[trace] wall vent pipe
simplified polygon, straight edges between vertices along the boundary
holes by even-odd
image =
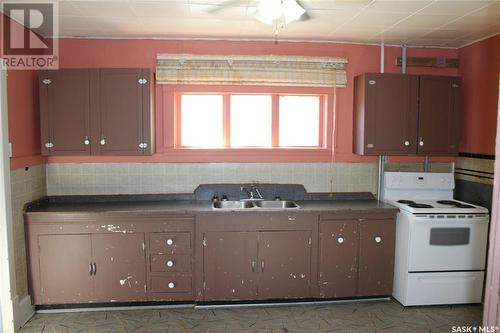
[[[378,172],[377,193],[377,198],[378,200],[382,200],[382,188],[384,179],[385,165],[386,157],[382,155],[378,157]],[[380,73],[384,73],[385,71],[385,47],[384,42],[381,42],[380,47]]]
[[[406,74],[407,66],[407,49],[406,45],[402,45],[402,61],[401,70],[403,74]]]

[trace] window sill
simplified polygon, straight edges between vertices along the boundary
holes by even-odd
[[[171,148],[163,150],[163,155],[167,156],[173,162],[327,162],[331,160],[331,149],[320,147],[302,148],[298,147],[282,148],[228,148],[210,149],[190,148],[184,147],[182,148]]]

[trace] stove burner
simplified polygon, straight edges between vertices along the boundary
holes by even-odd
[[[433,208],[433,206],[427,204],[417,203],[415,201],[411,200],[399,200],[396,202],[408,205],[409,207],[416,208]]]
[[[415,202],[411,200],[399,200],[396,202],[400,203],[405,204],[414,204]]]
[[[457,208],[475,208],[474,206],[466,204],[463,204],[459,202],[451,200],[440,200],[436,203],[447,205],[453,206]]]
[[[435,208],[432,205],[419,203],[411,203],[407,205],[410,207],[415,208]]]

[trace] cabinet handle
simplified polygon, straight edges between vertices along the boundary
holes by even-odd
[[[406,147],[410,146],[410,143],[407,139],[404,143],[404,144]]]
[[[90,143],[89,137],[87,135],[84,141],[84,145],[89,145]]]
[[[54,144],[50,142],[49,143],[45,143],[45,146],[46,148],[50,148],[54,147]]]
[[[93,265],[91,262],[89,265],[89,275],[92,276],[93,274]]]
[[[340,244],[344,243],[344,237],[340,236],[339,238],[338,236],[337,242]]]
[[[100,140],[100,145],[103,146],[106,144],[106,138],[105,140],[104,138]]]
[[[424,142],[422,138],[420,138],[419,142],[419,146],[424,146]]]
[[[296,219],[296,217],[290,216],[288,216],[288,220],[291,221],[295,221]]]
[[[175,286],[176,286],[174,282],[169,282],[168,284],[168,288],[171,289],[175,288]]]
[[[173,239],[167,239],[166,241],[166,245],[171,246],[175,243],[174,242]]]
[[[265,267],[265,263],[263,259],[261,263],[261,272],[264,272]]]
[[[93,264],[93,275],[95,276],[97,272],[97,266],[95,262]]]
[[[251,265],[252,272],[256,272],[255,271],[256,262],[252,260]]]
[[[376,243],[381,243],[382,239],[380,236],[376,236],[374,239]]]
[[[166,264],[168,268],[169,267],[173,267],[174,265],[174,261],[170,260],[168,260]]]

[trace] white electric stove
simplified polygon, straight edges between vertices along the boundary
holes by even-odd
[[[486,208],[459,201],[453,200],[454,178],[452,173],[423,173],[385,172],[382,194],[384,200],[400,209],[397,219],[396,234],[395,273],[393,296],[405,306],[416,305],[477,303],[482,302],[487,243],[489,216]]]

